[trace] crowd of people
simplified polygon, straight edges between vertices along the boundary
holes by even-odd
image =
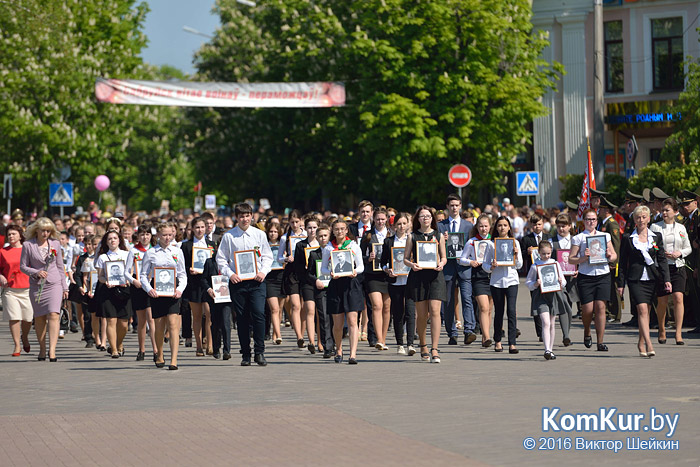
[[[242,366],[266,365],[265,345],[283,345],[281,329],[289,325],[296,339],[296,347],[339,363],[358,364],[358,345],[363,342],[379,351],[388,351],[388,330],[393,321],[396,354],[440,364],[440,337],[444,325],[448,345],[478,345],[503,353],[504,314],[507,318],[508,354],[519,354],[516,305],[521,276],[530,292],[530,313],[546,360],[554,360],[555,318],[559,317],[563,346],[572,346],[571,323],[577,316],[583,320],[583,346],[592,348],[594,328],[597,352],[610,351],[604,340],[607,322],[620,322],[624,287],[628,287],[633,319],[625,325],[638,327],[638,354],[648,359],[656,354],[649,329],[658,326],[657,343],[666,344],[667,318],[675,323],[675,344],[683,345],[684,309],[692,310],[691,318],[698,325],[698,192],[682,191],[674,198],[655,188],[638,195],[628,191],[623,206],[612,205],[603,192],[591,190],[591,207],[580,213],[574,202],[552,209],[514,207],[506,197],[480,209],[451,193],[443,210],[423,205],[410,214],[362,200],[356,210],[345,213],[285,211],[283,215],[245,203],[235,205],[232,216],[217,216],[209,212],[156,215],[101,213],[93,202],[87,214],[25,220],[22,211],[4,216],[0,236],[0,281],[3,309],[9,322],[16,358],[31,351],[29,336],[33,322],[39,346],[38,360],[58,361],[57,343],[68,332],[82,332],[86,347],[105,352],[114,360],[125,356],[124,338],[130,330],[138,335],[135,359],[144,362],[148,348],[157,369],[166,367],[165,343],[169,343],[168,369],[177,371],[179,344],[195,348],[195,356],[231,359],[231,332],[236,328]]]

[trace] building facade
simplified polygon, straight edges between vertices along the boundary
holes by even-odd
[[[700,24],[700,2],[696,0],[603,0],[604,60],[605,172],[629,176],[633,171],[659,158],[662,149],[675,124],[683,116],[673,109],[684,85],[685,58],[700,56],[697,28]],[[550,45],[543,53],[546,60],[562,62],[566,71],[555,91],[543,96],[543,102],[550,110],[550,114],[533,122],[533,148],[535,169],[541,173],[541,201],[546,207],[558,204],[561,185],[558,178],[567,174],[581,174],[585,171],[587,137],[593,143],[594,89],[594,0],[533,0],[533,28],[549,35]],[[639,150],[635,161],[629,161],[625,154],[628,142],[634,135]]]

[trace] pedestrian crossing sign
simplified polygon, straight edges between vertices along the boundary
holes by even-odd
[[[49,205],[53,207],[72,207],[74,204],[74,194],[73,183],[51,183],[49,190]]]
[[[535,171],[530,171],[526,172],[516,172],[516,192],[518,196],[535,196],[539,194],[539,172]]]

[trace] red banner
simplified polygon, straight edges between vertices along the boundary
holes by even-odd
[[[596,189],[595,175],[592,166],[590,147],[587,142],[587,155],[588,159],[583,182],[582,187],[577,215],[577,219],[581,221],[583,216],[583,212],[591,207],[590,200],[591,192],[590,194],[590,189]]]
[[[95,94],[98,101],[107,103],[120,104],[178,106],[223,107],[250,107],[254,108],[267,107],[301,108],[345,106],[345,89],[343,83],[330,82],[286,83],[232,83],[164,82],[97,78],[95,86]]]

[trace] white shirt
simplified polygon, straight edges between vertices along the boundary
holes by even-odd
[[[453,232],[459,232],[461,218],[454,218],[448,217],[449,224],[448,227],[448,232],[452,233]]]
[[[108,271],[106,271],[105,263],[108,261],[123,261],[125,266],[123,271],[125,272],[128,267],[127,259],[129,254],[129,252],[125,250],[118,249],[113,251],[109,250],[105,253],[99,255],[95,261],[94,266],[98,271],[98,278],[102,281],[107,281],[108,277]],[[124,275],[124,280],[126,280],[126,275]]]
[[[658,233],[662,233],[663,237],[665,252],[670,253],[676,251],[681,251],[681,257],[674,260],[669,259],[669,264],[675,264],[676,267],[680,268],[684,266],[685,262],[684,258],[688,256],[692,253],[692,249],[685,226],[674,221],[673,223],[667,224],[663,221],[650,225],[650,230]]]
[[[221,274],[229,277],[236,272],[234,253],[238,251],[253,250],[258,249],[260,255],[255,254],[258,272],[266,275],[270,272],[273,260],[273,256],[265,233],[261,230],[251,225],[245,231],[237,226],[225,233],[222,238],[216,257],[217,267]],[[280,244],[280,252],[282,249],[282,244]]]
[[[516,266],[498,266],[492,269],[492,262],[494,258],[494,254],[495,248],[493,243],[489,242],[486,250],[482,267],[484,271],[491,274],[490,281],[490,285],[499,288],[507,288],[514,285],[519,285],[520,281],[519,280],[518,270],[523,267],[523,258],[519,247],[517,250]]]
[[[566,285],[566,280],[560,265],[555,259],[550,257],[548,261],[537,260],[531,267],[526,278],[526,285],[530,291],[534,291],[536,289],[540,286],[535,286],[535,282],[538,280],[537,269],[537,265],[550,264],[557,264],[558,274],[562,288],[563,289]]]
[[[559,245],[559,249],[562,250],[570,249],[571,247],[571,235],[570,235],[566,237],[561,237],[558,233],[556,237],[556,238]]]
[[[142,269],[139,273],[139,278],[143,290],[148,294],[153,288],[148,279],[153,277],[154,267],[168,267],[176,269],[177,285],[177,290],[183,293],[187,285],[187,277],[185,268],[184,255],[181,249],[173,245],[169,245],[165,249],[158,244],[150,249],[145,253],[142,263]]]
[[[383,243],[388,234],[388,231],[386,227],[382,230],[384,231],[379,231],[375,229],[375,234],[377,238],[379,243]]]
[[[360,244],[364,233],[365,233],[365,226],[367,227],[367,231],[371,230],[370,229],[370,224],[364,224],[363,224],[362,220],[358,221],[358,233],[357,237],[355,241],[358,245]]]
[[[194,235],[191,241],[193,243],[193,247],[197,247],[208,248],[208,246],[206,240],[206,235],[204,236],[198,240]]]
[[[277,260],[280,264],[284,264],[284,260],[287,255],[287,245],[288,237],[286,233],[280,238]],[[307,234],[303,228],[298,235],[293,233],[292,232],[292,236],[303,237],[307,238]],[[289,256],[293,257],[295,252],[294,250],[297,244],[294,244],[290,251]]]
[[[521,217],[516,215],[516,216],[512,218],[512,226],[514,237],[519,240],[523,237],[523,233],[524,221]]]
[[[578,258],[584,257],[584,253],[586,249],[586,237],[593,235],[599,236],[602,235],[606,236],[605,249],[611,240],[610,234],[598,231],[592,232],[585,230],[583,232],[578,234],[572,238],[571,242],[572,246],[579,246]],[[607,274],[610,270],[607,262],[599,264],[595,264],[591,265],[586,259],[586,261],[578,264],[578,269],[579,273],[589,276],[595,276]]]
[[[129,256],[127,258],[127,269],[125,275],[130,284],[136,279],[141,279],[134,276],[134,265],[136,260],[143,260],[146,252],[143,252],[135,247],[132,247],[129,252]],[[147,247],[147,251],[151,248],[150,243]],[[140,275],[140,271],[136,271]]]
[[[488,242],[486,250],[487,251],[494,248],[492,240],[479,240],[475,237],[471,237],[468,241],[459,260],[459,263],[464,266],[471,266],[471,260],[477,261],[475,247],[475,242],[479,241],[486,241]]]
[[[364,272],[364,265],[362,259],[362,254],[359,246],[356,242],[351,242],[348,249],[352,252],[353,256],[354,267],[356,274],[360,274]],[[321,270],[323,274],[331,274],[330,260],[331,252],[335,249],[330,241],[323,250],[322,253],[322,265]]]

